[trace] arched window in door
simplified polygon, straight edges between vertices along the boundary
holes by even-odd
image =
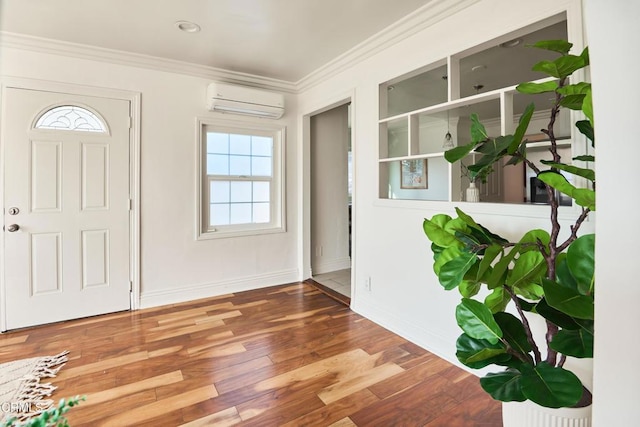
[[[108,133],[108,129],[104,120],[95,113],[83,107],[75,105],[62,105],[56,107],[50,108],[40,115],[33,128],[37,129],[65,130],[104,133]]]

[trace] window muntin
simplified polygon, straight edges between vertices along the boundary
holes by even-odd
[[[83,107],[75,105],[62,105],[50,109],[45,112],[39,117],[34,126],[35,129],[62,130],[104,133],[108,133],[107,127],[104,121],[95,113]]]
[[[235,235],[257,234],[284,230],[282,176],[282,148],[284,131],[281,127],[265,126],[230,126],[226,123],[214,122],[200,122],[201,144],[201,165],[203,186],[201,193],[201,217],[199,238],[227,237]]]

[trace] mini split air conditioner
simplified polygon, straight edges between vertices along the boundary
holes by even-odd
[[[284,96],[281,94],[247,87],[228,84],[224,83],[215,82],[208,85],[207,96],[208,109],[212,111],[226,113],[246,115],[266,118],[277,119],[282,117],[284,113]]]

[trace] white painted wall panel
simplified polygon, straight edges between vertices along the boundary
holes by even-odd
[[[31,289],[32,295],[41,295],[43,294],[62,291],[62,233],[39,233],[30,235],[30,271]]]
[[[82,289],[98,286],[109,286],[109,264],[110,253],[109,230],[83,230],[81,243],[82,245],[81,257],[82,275]]]
[[[109,208],[109,145],[100,143],[82,143],[82,158],[81,162],[82,176],[81,184],[82,188],[81,197],[82,210],[103,210]]]
[[[30,167],[31,177],[31,208],[32,212],[61,212],[62,164],[61,143],[49,141],[31,141],[31,162]]]

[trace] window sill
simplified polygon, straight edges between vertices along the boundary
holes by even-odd
[[[243,237],[271,234],[282,233],[287,232],[285,227],[270,226],[266,228],[226,229],[222,228],[215,231],[200,232],[196,237],[196,240],[211,240],[228,238]]]

